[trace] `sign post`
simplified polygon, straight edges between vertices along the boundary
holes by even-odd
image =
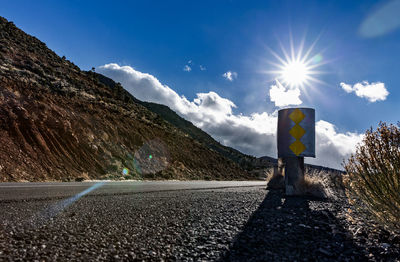
[[[282,169],[285,177],[285,191],[286,195],[292,195],[296,193],[297,182],[304,178],[304,157],[315,157],[315,110],[311,108],[287,108],[278,111],[278,123],[277,136],[278,154],[280,169]]]

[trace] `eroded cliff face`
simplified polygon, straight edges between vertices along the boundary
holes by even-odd
[[[122,177],[126,178],[225,179],[246,179],[250,176],[236,164],[215,151],[208,148],[144,107],[118,84],[108,86],[101,83],[96,73],[83,71],[65,58],[61,58],[37,39],[26,34],[4,18],[0,18],[0,181],[25,181],[66,180]]]

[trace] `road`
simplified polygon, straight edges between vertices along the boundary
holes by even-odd
[[[287,198],[278,190],[266,191],[266,183],[262,181],[231,182],[199,181],[134,181],[128,182],[38,183],[5,183],[0,185],[0,261],[185,261],[362,261],[368,253],[359,240],[354,239],[345,228],[345,220],[337,214],[347,206],[340,202],[297,197]]]
[[[56,182],[34,183],[0,183],[0,200],[18,200],[47,199],[69,197],[74,196],[86,190],[91,191],[86,194],[93,195],[117,195],[138,193],[166,191],[185,190],[195,190],[219,188],[242,187],[266,186],[266,181],[177,181],[95,181],[93,182]],[[90,189],[96,187],[92,190]]]
[[[213,260],[221,256],[233,240],[235,235],[264,198],[266,183],[263,181],[131,181],[125,182],[28,183],[0,183],[0,230],[0,260],[43,260],[47,261],[64,260],[104,260],[196,260],[200,259]],[[216,243],[221,238],[222,242]]]

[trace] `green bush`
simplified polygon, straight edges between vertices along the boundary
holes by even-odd
[[[348,175],[348,180],[346,184],[351,196],[358,201],[361,201],[363,207],[379,221],[392,228],[400,228],[400,123],[396,126],[392,124],[388,125],[384,123],[381,123],[375,132],[371,129],[366,132],[362,142],[357,148],[356,153],[350,157],[348,161],[343,163]]]

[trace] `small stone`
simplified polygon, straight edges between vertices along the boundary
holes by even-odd
[[[381,246],[383,248],[386,250],[387,249],[390,247],[390,244],[386,243],[382,243]]]
[[[318,251],[323,254],[328,256],[332,256],[332,253],[322,248],[319,248]]]

